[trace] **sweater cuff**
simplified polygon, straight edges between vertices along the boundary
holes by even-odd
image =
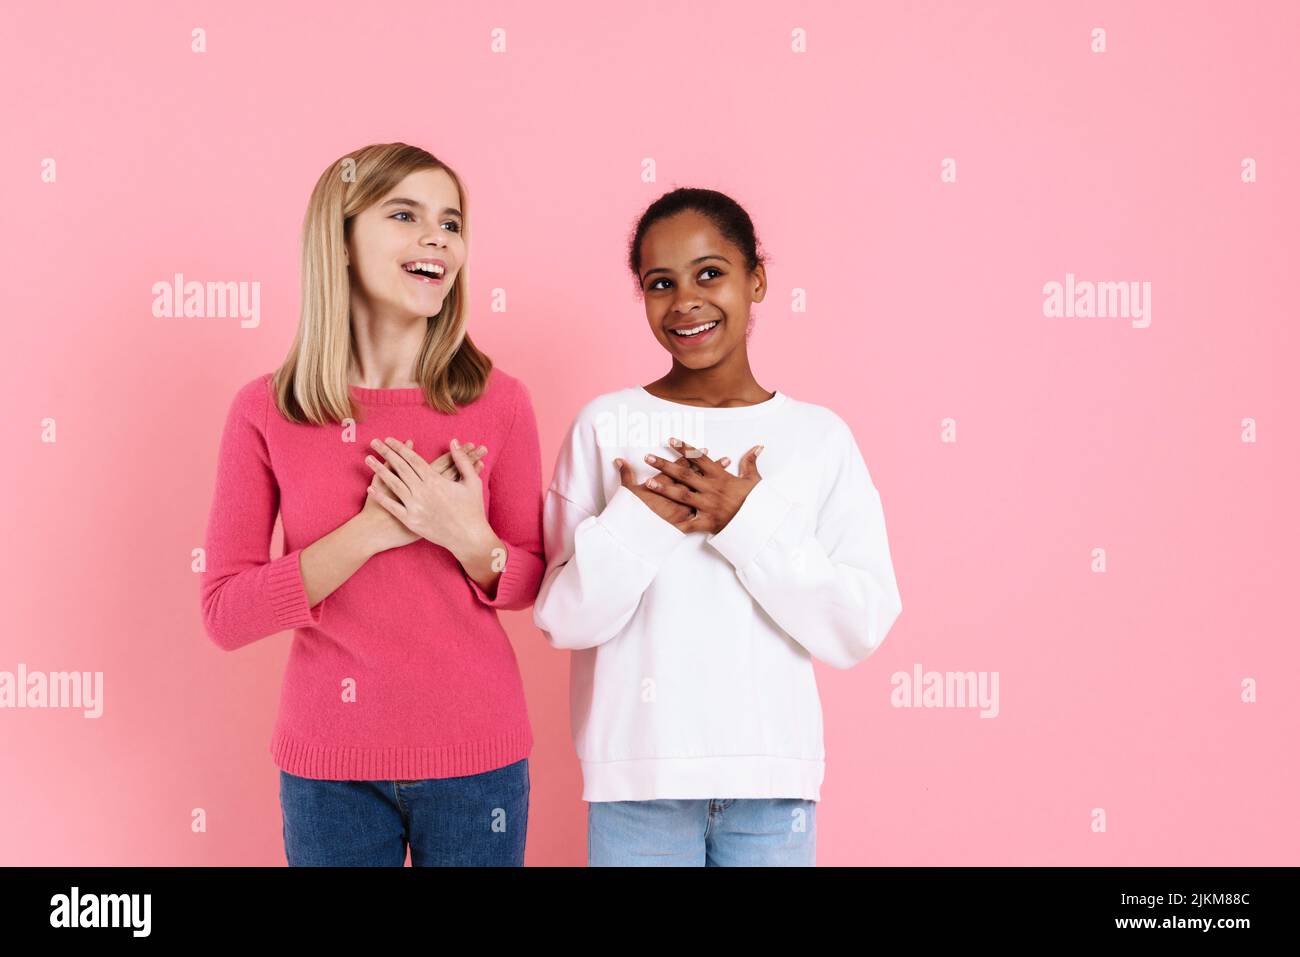
[[[659,566],[686,534],[660,516],[627,487],[620,485],[597,520],[622,547],[654,566]]]
[[[506,559],[505,564],[498,577],[495,587],[495,597],[489,597],[483,588],[466,572],[464,576],[479,601],[486,606],[495,608],[504,606],[515,598],[524,573],[523,563],[515,558],[515,548],[509,542],[504,542],[506,550]]]
[[[268,584],[271,606],[277,623],[282,631],[302,627],[313,627],[319,624],[324,600],[317,604],[315,612],[310,608],[300,566],[300,556],[303,549],[298,548],[269,563]]]
[[[745,568],[757,555],[784,522],[794,506],[792,502],[778,491],[768,480],[760,480],[749,492],[741,507],[724,528],[708,536],[706,540],[738,570]]]

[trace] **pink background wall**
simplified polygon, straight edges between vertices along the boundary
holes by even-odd
[[[235,388],[282,360],[298,321],[298,229],[314,179],[337,155],[371,142],[400,140],[428,147],[467,176],[473,209],[471,333],[502,367],[530,385],[539,417],[546,480],[570,417],[594,393],[652,381],[667,369],[624,268],[625,236],[645,204],[678,184],[722,188],[749,208],[770,258],[771,295],[758,309],[750,359],[760,384],[834,409],[851,424],[882,495],[905,610],[878,654],[848,673],[819,666],[829,763],[818,820],[820,864],[1298,864],[1297,677],[1297,234],[1295,3],[730,3],[580,4],[46,3],[8,11],[0,40],[3,206],[6,491],[0,669],[103,671],[104,716],[49,709],[0,710],[0,864],[283,864],[277,773],[267,749],[289,634],[225,655],[204,636],[190,552],[202,544],[222,420]],[[585,807],[568,727],[566,654],[551,650],[525,611],[503,615],[519,655],[536,735],[528,864],[585,864]],[[195,279],[260,282],[262,320],[153,318],[151,285],[178,272]],[[924,670],[999,673],[1000,713],[891,707],[891,674]],[[1151,283],[1151,322],[1045,317],[1042,287],[1065,278]],[[507,313],[486,308],[494,288],[507,290]],[[206,30],[207,53],[191,53],[192,28]],[[1093,27],[1106,29],[1106,53],[1091,52]],[[206,810],[207,832],[191,832],[192,809]],[[794,288],[807,290],[807,313],[791,311]],[[794,29],[806,29],[807,53],[791,52]],[[640,181],[645,157],[657,163],[657,182]],[[41,182],[44,159],[57,161],[57,182]],[[57,420],[57,442],[40,439],[45,418]],[[506,30],[506,53],[489,48],[496,27]],[[1106,573],[1092,571],[1094,548],[1106,549]],[[1242,182],[1244,159],[1257,162],[1257,182]],[[958,181],[940,181],[949,156]]]

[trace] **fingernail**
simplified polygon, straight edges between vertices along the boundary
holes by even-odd
[[[460,447],[457,440],[454,436],[451,440],[451,448],[456,449]]]
[[[681,445],[681,441],[675,438],[669,437],[669,444],[673,447],[677,447]]]
[[[760,445],[757,449],[755,455],[760,455],[764,448],[765,447]]]
[[[650,488],[658,488],[658,483],[653,479],[648,479],[646,485]]]
[[[615,458],[614,463],[617,467],[621,468],[624,464],[622,458]]]
[[[645,455],[645,461],[650,464],[654,464],[654,456],[650,454]]]

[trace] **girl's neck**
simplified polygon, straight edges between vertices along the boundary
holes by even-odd
[[[349,366],[348,378],[349,384],[364,388],[379,389],[395,389],[417,387],[421,384],[410,380],[408,367],[405,371],[400,371],[397,365],[386,366],[382,363],[373,364],[364,370],[355,360]]]
[[[762,388],[753,375],[747,363],[734,370],[707,369],[694,371],[675,362],[669,373],[643,388],[652,395],[674,402],[705,407],[721,408],[751,405],[768,401],[775,394]]]
[[[389,338],[385,340],[378,339],[361,330],[354,335],[353,347],[348,370],[348,384],[368,388],[405,388],[420,385],[411,379],[415,364],[415,357],[422,342],[413,335],[408,336],[405,341]]]
[[[352,337],[348,376],[349,384],[367,388],[407,388],[420,385],[411,379],[428,327],[428,320],[421,317],[398,318],[390,315],[377,314],[369,305],[354,294],[351,304],[350,328]]]

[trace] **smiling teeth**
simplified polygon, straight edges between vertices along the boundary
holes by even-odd
[[[687,330],[673,330],[673,334],[682,337],[691,337],[709,329],[716,325],[718,321],[712,321]]]
[[[409,272],[423,272],[431,274],[435,276],[442,276],[444,272],[443,267],[436,264],[424,263],[414,263],[402,267]]]

